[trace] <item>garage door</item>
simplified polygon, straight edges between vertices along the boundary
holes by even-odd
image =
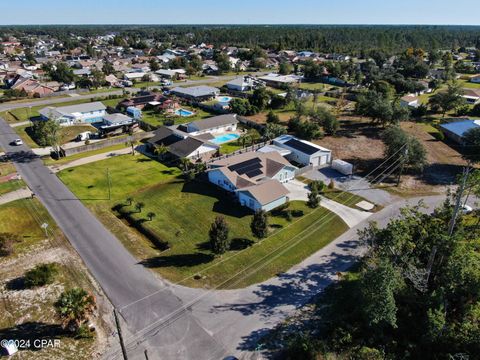
[[[323,155],[325,156],[320,156],[311,159],[311,163],[313,166],[317,166],[326,164],[327,162],[327,156]]]

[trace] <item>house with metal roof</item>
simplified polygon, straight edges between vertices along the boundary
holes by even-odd
[[[285,157],[289,160],[302,165],[309,166],[322,166],[330,163],[332,158],[331,150],[322,147],[318,145],[305,140],[299,139],[290,135],[283,135],[272,140],[274,145],[290,151],[290,153]]]
[[[104,104],[100,102],[92,102],[88,103],[67,106],[59,107],[45,107],[39,111],[40,115],[43,120],[53,119],[61,125],[65,126],[84,123],[98,123],[103,122],[103,118],[106,113],[106,108]]]
[[[220,90],[218,88],[202,85],[198,86],[188,87],[187,88],[179,87],[173,88],[170,92],[171,94],[188,100],[193,101],[199,102],[209,100],[215,97],[220,94]]]
[[[191,122],[183,125],[181,127],[184,131],[191,135],[196,135],[208,133],[215,134],[221,133],[232,132],[236,130],[237,128],[238,121],[235,114],[225,114]]]
[[[209,164],[208,177],[210,182],[229,192],[234,193],[242,206],[246,206],[254,211],[261,210],[269,211],[287,202],[289,192],[283,184],[294,179],[295,175],[296,167],[291,164],[278,152],[274,151],[268,153],[256,152],[248,152],[218,160]]]
[[[459,144],[464,144],[464,135],[470,130],[476,128],[480,128],[480,120],[462,119],[464,120],[448,122],[440,125],[439,126],[446,137],[450,139]]]

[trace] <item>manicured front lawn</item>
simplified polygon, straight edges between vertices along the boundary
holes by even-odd
[[[61,171],[58,175],[63,182],[67,184],[70,188],[80,199],[89,200],[97,200],[108,199],[108,191],[107,168],[110,176],[111,192],[112,200],[125,200],[125,197],[140,191],[144,188],[163,182],[175,179],[180,173],[179,168],[171,168],[164,165],[143,155],[137,154],[136,156],[128,155],[123,155],[92,163],[77,167],[71,168]]]
[[[223,288],[237,288],[262,281],[288,269],[324,246],[348,229],[346,225],[339,217],[323,208],[309,209],[304,202],[291,202],[290,207],[294,214],[291,223],[287,220],[285,212],[277,212],[270,216],[270,236],[262,241],[255,240],[250,231],[251,212],[235,203],[230,197],[211,184],[197,181],[186,183],[179,177],[180,171],[175,168],[169,168],[142,155],[125,155],[61,171],[59,178],[73,191],[143,264],[170,280],[184,285],[198,287],[219,286]],[[221,257],[212,255],[208,245],[208,230],[214,218],[219,215],[224,216],[229,224],[233,248]],[[170,249],[162,251],[143,234],[150,232],[163,242],[168,242]],[[247,267],[261,264],[266,265],[260,272],[250,272]],[[108,200],[107,167],[110,175],[112,198]],[[142,202],[145,206],[140,211],[134,206]],[[242,269],[246,271],[239,277],[233,276]],[[151,212],[155,214],[151,221],[147,215]],[[127,200],[128,196],[133,198],[131,205]]]
[[[180,282],[184,285],[195,286],[219,286],[223,288],[238,288],[262,281],[288,269],[330,242],[348,228],[339,217],[322,208],[313,211],[302,202],[291,202],[290,210],[302,212],[303,216],[293,218],[291,223],[287,221],[283,213],[270,216],[271,233],[269,237],[261,241],[255,240],[250,231],[251,213],[246,209],[235,204],[212,184],[175,182],[164,184],[137,195],[136,200],[145,203],[145,207],[140,214],[132,207],[125,208],[133,212],[131,216],[138,221],[142,221],[144,226],[153,231],[170,244],[170,249],[157,256],[145,259],[142,263],[146,266],[156,270],[163,276],[175,282]],[[215,257],[208,248],[208,234],[209,228],[215,217],[220,215],[224,216],[230,228],[230,235],[233,249],[221,257]],[[240,277],[230,280],[237,272],[261,260],[264,256],[271,261],[262,271],[250,274],[248,271]],[[283,248],[297,240],[301,240],[297,245],[275,258]],[[147,212],[153,212],[157,215],[150,222],[146,217]],[[192,276],[200,272],[201,279],[194,280]]]

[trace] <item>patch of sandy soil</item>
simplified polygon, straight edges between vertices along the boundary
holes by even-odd
[[[47,240],[38,243],[22,254],[4,258],[0,258],[0,311],[1,315],[0,324],[0,336],[21,336],[29,333],[32,338],[48,335],[44,338],[54,338],[59,331],[58,323],[53,305],[64,289],[79,286],[93,292],[97,301],[97,310],[92,322],[96,328],[94,340],[75,340],[67,336],[60,336],[61,344],[59,348],[47,348],[35,351],[29,350],[23,350],[15,355],[15,359],[98,359],[112,346],[117,346],[118,339],[111,336],[115,330],[111,305],[74,250],[62,238],[57,241]],[[21,279],[25,272],[40,263],[58,263],[62,268],[54,284],[26,290],[21,284]]]

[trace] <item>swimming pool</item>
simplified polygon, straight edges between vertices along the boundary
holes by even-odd
[[[217,100],[221,103],[229,103],[232,99],[232,97],[226,96],[220,96],[222,97],[218,97]]]
[[[175,114],[180,116],[185,117],[192,116],[194,113],[191,111],[190,111],[183,109],[177,109],[176,111],[175,109]]]
[[[237,134],[225,134],[223,135],[215,137],[213,140],[210,141],[216,144],[221,144],[235,140],[239,138],[241,136]]]

